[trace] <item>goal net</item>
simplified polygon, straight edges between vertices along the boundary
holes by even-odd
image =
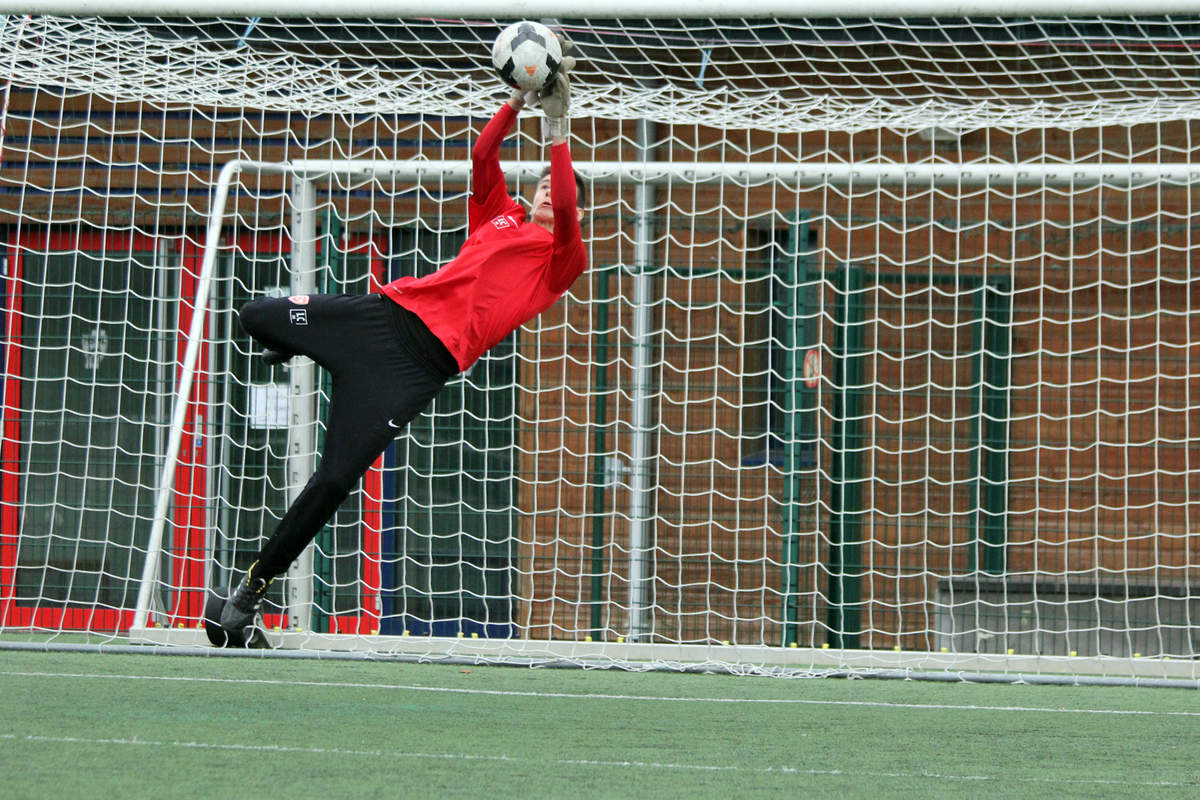
[[[284,648],[427,657],[818,674],[848,670],[1196,681],[1200,632],[1200,275],[1197,271],[1200,175],[1200,17],[1103,18],[717,19],[557,19],[580,50],[573,85],[571,153],[587,184],[587,272],[562,299],[453,381],[380,458],[265,605],[270,640]],[[313,292],[367,293],[400,276],[426,274],[452,258],[465,239],[470,147],[506,94],[487,66],[492,38],[509,20],[454,19],[453,6],[429,8],[439,19],[331,19],[299,3],[295,18],[0,16],[0,324],[4,328],[0,478],[0,643],[199,644],[204,591],[236,582],[311,472],[321,450],[330,378],[306,360],[270,367],[236,322],[236,309],[253,298]],[[514,194],[528,197],[546,156],[536,113],[525,113],[500,153]]]

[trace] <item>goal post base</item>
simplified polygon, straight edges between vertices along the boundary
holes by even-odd
[[[288,631],[267,632],[272,650],[242,651],[220,650],[220,654],[362,660],[411,660],[435,663],[506,664],[522,666],[600,668],[645,671],[707,672],[763,676],[895,678],[948,681],[1069,684],[1164,685],[1200,689],[1200,661],[1156,658],[1088,657],[980,654],[811,648],[779,648],[747,645],[602,642],[336,634]],[[143,651],[146,645],[163,647],[165,652],[212,651],[202,629],[137,628],[129,632],[133,651]]]

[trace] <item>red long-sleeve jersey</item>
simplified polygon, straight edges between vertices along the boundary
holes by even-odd
[[[525,210],[509,194],[499,162],[500,143],[514,124],[517,114],[506,102],[483,130],[472,152],[473,186],[468,211],[468,238],[457,257],[430,275],[421,278],[403,277],[384,286],[382,291],[395,302],[415,313],[455,358],[461,371],[466,369],[505,336],[552,305],[586,269],[586,257],[578,218],[574,174],[567,143],[551,146],[551,198],[554,220],[554,234],[527,220]]]

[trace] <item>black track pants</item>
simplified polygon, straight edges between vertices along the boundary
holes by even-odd
[[[332,374],[332,384],[324,446],[317,469],[260,552],[255,575],[271,578],[285,571],[333,515],[366,471],[409,421],[418,415],[441,389],[448,376],[438,374],[414,347],[396,321],[397,306],[380,294],[361,295],[310,295],[304,298],[265,298],[250,302],[239,311],[242,327],[260,343],[281,353],[307,355]]]

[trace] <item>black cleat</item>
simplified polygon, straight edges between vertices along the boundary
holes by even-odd
[[[230,642],[226,633],[220,626],[219,620],[226,598],[211,590],[206,597],[204,609],[204,626],[206,634],[211,644],[216,647],[224,647]]]
[[[265,349],[261,357],[265,363],[272,366],[284,364],[292,358],[294,354],[286,353],[271,349]]]
[[[263,626],[258,611],[266,592],[272,581],[252,576],[254,564],[250,569],[230,598],[226,598],[214,591],[210,592],[206,600],[204,614],[205,631],[211,644],[217,647],[255,648],[266,648],[270,646],[262,630]]]

